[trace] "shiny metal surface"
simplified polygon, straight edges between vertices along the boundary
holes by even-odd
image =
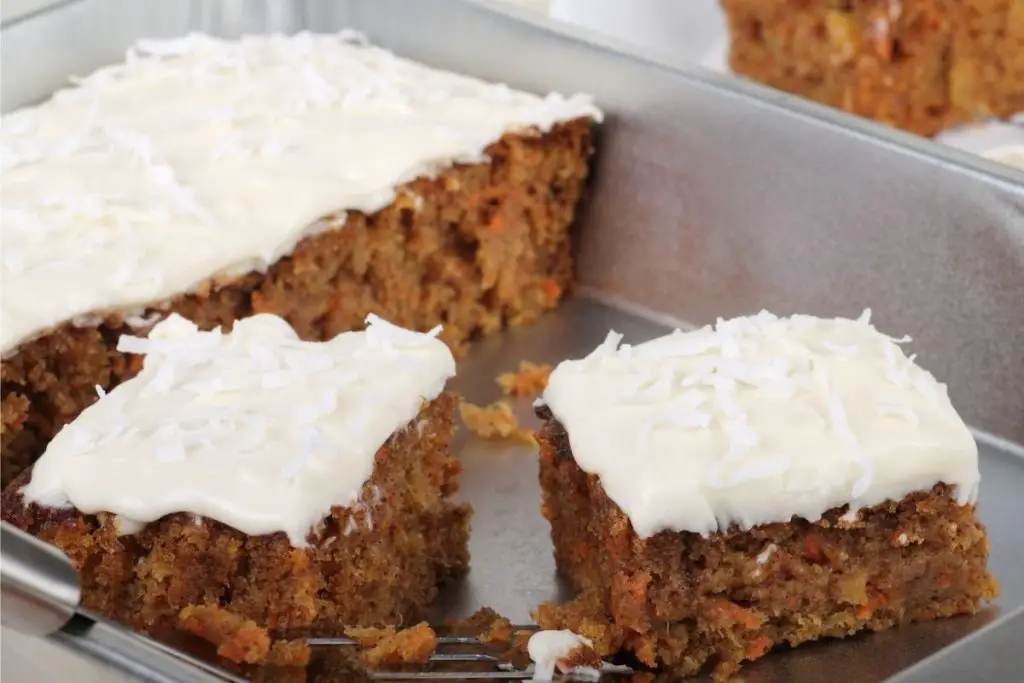
[[[766,307],[781,313],[856,314],[869,305],[883,330],[912,334],[923,364],[949,383],[952,398],[971,424],[1009,440],[1024,439],[1024,173],[842,115],[757,86],[644,55],[502,6],[457,0],[152,0],[71,0],[52,12],[5,26],[0,47],[3,109],[41,99],[72,75],[118,60],[133,39],[203,30],[223,35],[272,30],[358,28],[383,45],[427,63],[533,90],[590,91],[609,115],[600,135],[598,165],[580,228],[579,277],[591,299],[577,299],[538,324],[483,343],[461,367],[458,385],[472,401],[483,402],[498,397],[492,377],[526,359],[551,362],[588,351],[613,326],[635,341],[663,332],[659,319],[674,318],[696,323]],[[1024,535],[1018,526],[1024,507],[1024,459],[1018,446],[992,439],[982,441],[982,516],[991,531],[992,568],[1004,585],[996,607],[975,618],[952,620],[774,654],[744,670],[746,683],[878,683],[922,660],[929,682],[953,683],[969,680],[1004,681],[1005,672],[1024,671],[1024,648],[1012,646],[1019,623],[1007,619],[1024,604]],[[464,614],[486,603],[520,622],[537,602],[567,596],[554,575],[547,527],[539,515],[535,457],[528,449],[477,440],[461,432],[457,444],[465,467],[463,495],[475,505],[472,574],[440,601],[441,614]],[[14,674],[10,680],[39,680],[39,671]],[[113,641],[89,650],[101,660]],[[525,402],[516,408],[528,420],[530,407]],[[973,667],[967,679],[958,663]]]
[[[2,657],[0,661],[0,679],[12,683],[73,683],[137,683],[137,677],[121,672],[97,659],[81,655],[51,637],[29,636],[12,629],[4,628],[0,630],[0,643],[2,647]]]
[[[3,521],[0,527],[0,587],[2,593],[0,600],[0,624],[29,635],[48,635],[61,629],[73,616],[80,600],[80,593],[77,573],[66,556],[55,548],[36,539]]]
[[[245,679],[228,673],[210,664],[151,640],[119,626],[86,614],[47,639],[63,648],[82,657],[89,670],[101,669],[108,672],[100,675],[99,680],[116,680],[137,681],[141,683],[246,683]]]

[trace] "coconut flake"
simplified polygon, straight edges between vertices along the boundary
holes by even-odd
[[[612,356],[616,354],[619,344],[623,338],[623,335],[612,330],[607,335],[603,342],[588,355],[585,360],[598,360]]]
[[[776,543],[769,543],[762,552],[757,555],[756,562],[759,565],[765,565],[777,549]]]
[[[876,409],[880,415],[888,417],[896,417],[904,420],[916,426],[920,423],[920,419],[916,411],[909,404],[882,400],[876,401]]]

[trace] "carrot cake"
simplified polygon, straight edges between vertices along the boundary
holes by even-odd
[[[443,581],[466,571],[469,509],[451,501],[460,468],[449,452],[456,399],[444,390],[455,371],[454,358],[435,330],[425,334],[402,329],[371,315],[365,331],[343,333],[326,342],[303,342],[283,318],[263,313],[238,321],[230,333],[202,330],[175,313],[155,326],[148,338],[123,336],[116,347],[123,353],[145,355],[140,373],[102,396],[57,434],[39,460],[3,491],[3,519],[65,551],[79,571],[85,607],[155,636],[177,628],[181,611],[190,606],[218,607],[263,629],[399,625],[420,619]]]
[[[544,514],[551,523],[557,565],[581,593],[574,604],[540,608],[536,616],[543,629],[569,629],[591,640],[601,656],[627,650],[645,665],[666,667],[688,675],[710,666],[720,680],[775,647],[972,612],[997,593],[996,582],[986,569],[989,544],[975,510],[979,478],[977,446],[939,382],[903,354],[900,343],[871,327],[868,312],[858,320],[774,316],[764,312],[629,347],[614,333],[585,359],[564,362],[555,369],[537,409],[542,419],[540,469]]]
[[[280,315],[306,340],[324,340],[360,327],[370,311],[419,332],[444,324],[443,341],[455,346],[508,324],[526,323],[558,303],[571,279],[570,227],[587,172],[591,126],[601,115],[585,96],[537,96],[418,65],[369,44],[352,32],[335,35],[254,36],[231,42],[197,34],[173,40],[143,41],[130,50],[125,63],[98,71],[42,104],[6,115],[0,128],[0,178],[2,239],[0,308],[2,479],[5,483],[36,459],[56,432],[96,399],[95,386],[108,391],[140,370],[138,360],[116,350],[119,336],[144,332],[173,311],[210,330],[259,312]]]
[[[932,135],[953,125],[983,118],[1005,118],[1024,110],[1024,5],[1014,0],[849,0],[826,2],[795,2],[791,0],[721,0],[730,27],[731,41],[729,62],[733,71],[769,85],[919,134]]]

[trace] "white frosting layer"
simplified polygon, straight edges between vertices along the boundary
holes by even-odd
[[[537,96],[428,68],[366,44],[353,33],[338,35],[259,36],[230,42],[199,35],[168,41],[144,41],[128,52],[127,63],[102,70],[39,106],[4,116],[0,128],[0,192],[3,196],[0,309],[0,352],[9,353],[20,343],[78,316],[115,309],[132,310],[197,288],[212,278],[261,270],[291,251],[302,237],[328,226],[317,220],[336,212],[339,226],[344,210],[376,211],[393,201],[396,186],[461,162],[482,162],[485,148],[507,132],[546,131],[559,121],[601,116],[586,97]]]
[[[148,339],[121,337],[120,351],[146,354],[142,372],[105,395],[57,434],[32,470],[32,480],[22,489],[26,501],[56,507],[71,505],[86,513],[109,512],[123,517],[127,532],[172,513],[185,512],[215,519],[253,536],[284,531],[295,546],[304,545],[308,532],[336,506],[356,505],[361,489],[372,473],[376,452],[391,435],[416,417],[424,401],[436,398],[456,369],[450,350],[436,338],[439,328],[428,335],[407,331],[370,315],[367,331],[346,333],[324,343],[301,342],[285,320],[265,313],[238,321],[230,334],[198,331],[194,324],[174,314],[156,326]]]
[[[956,486],[960,503],[976,500],[979,478],[976,443],[948,399],[945,386],[903,354],[897,342],[874,329],[866,311],[859,321],[802,316],[780,319],[768,313],[725,321],[695,331],[675,333],[637,346],[619,345],[622,336],[614,333],[586,359],[561,363],[552,374],[543,399],[568,433],[574,456],[581,469],[598,476],[609,497],[628,515],[637,533],[644,538],[666,529],[708,534],[736,524],[743,528],[800,517],[815,521],[828,509],[850,503],[852,511],[930,488],[939,481]]]

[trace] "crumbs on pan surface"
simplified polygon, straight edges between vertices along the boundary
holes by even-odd
[[[394,627],[378,628],[347,628],[344,633],[366,649],[362,654],[362,659],[366,666],[373,668],[388,664],[417,664],[426,663],[435,652],[437,647],[437,634],[425,621],[414,626],[397,631]]]
[[[177,627],[216,646],[217,655],[227,660],[241,664],[263,664],[281,667],[304,667],[308,664],[310,656],[309,646],[304,641],[273,641],[265,628],[259,626],[255,622],[216,605],[190,605],[180,610]]]
[[[537,443],[532,431],[520,425],[510,406],[505,401],[499,401],[483,407],[463,401],[459,408],[461,417],[467,428],[483,438],[488,439],[508,439],[519,440],[533,444]]]
[[[512,642],[513,629],[511,621],[491,608],[486,606],[479,609],[469,617],[461,619],[454,619],[446,622],[445,626],[454,636],[475,637],[482,643],[488,644],[492,643],[507,644]]]
[[[530,663],[526,647],[532,631],[515,630],[510,620],[486,605],[467,618],[450,620],[445,623],[446,633],[456,636],[476,638],[502,661],[520,670],[525,670]]]
[[[518,371],[503,373],[496,378],[497,383],[505,395],[524,398],[534,398],[546,388],[553,367],[547,364],[536,364],[525,360],[520,362]]]

